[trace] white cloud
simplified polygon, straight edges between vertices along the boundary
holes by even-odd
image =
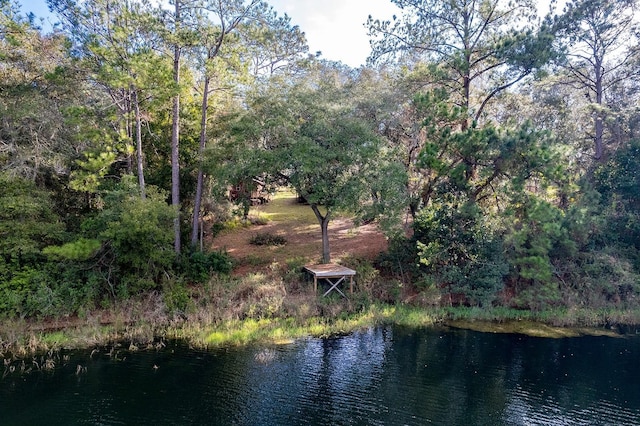
[[[299,25],[306,34],[311,53],[321,50],[323,59],[339,60],[353,67],[363,65],[370,53],[369,38],[364,24],[369,15],[379,19],[391,19],[394,14],[400,15],[399,9],[389,0],[266,0],[281,14],[287,13],[291,17],[293,24]],[[539,12],[542,16],[549,11],[549,0],[541,0],[537,2]],[[567,0],[556,0],[559,11]]]
[[[281,14],[287,13],[291,17],[293,24],[299,25],[301,30],[305,32],[311,52],[321,51],[323,58],[341,61],[348,65],[355,67],[363,65],[370,52],[369,41],[365,24],[369,14],[376,18],[389,19],[398,9],[388,0],[272,0],[268,2]]]

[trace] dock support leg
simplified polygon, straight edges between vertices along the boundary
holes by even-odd
[[[340,290],[338,286],[344,281],[346,277],[342,276],[341,278],[336,277],[332,279],[336,279],[338,280],[334,283],[331,278],[327,277],[325,278],[329,283],[331,286],[323,295],[323,297],[326,297],[331,291],[335,290],[345,298],[347,298],[345,294]]]

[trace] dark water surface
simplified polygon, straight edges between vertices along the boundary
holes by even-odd
[[[56,369],[25,374],[10,373],[7,366],[0,382],[0,425],[421,425],[640,425],[640,337],[617,338],[593,337],[550,339],[446,329],[375,328],[369,331],[332,339],[310,339],[283,346],[219,350],[209,352],[193,350],[178,342],[169,343],[164,349],[132,352],[121,350],[116,358],[105,353],[74,352],[56,361]]]

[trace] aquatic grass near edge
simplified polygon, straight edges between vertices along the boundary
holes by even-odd
[[[559,309],[535,312],[504,308],[424,308],[401,305],[372,304],[358,312],[329,318],[320,316],[278,317],[258,319],[252,318],[225,320],[203,317],[191,320],[171,322],[133,322],[121,321],[116,324],[104,325],[90,322],[61,330],[29,330],[27,324],[0,322],[0,358],[24,358],[53,350],[90,348],[123,342],[136,342],[141,347],[157,338],[185,340],[195,347],[208,348],[254,344],[279,344],[292,342],[296,339],[311,337],[318,338],[348,334],[355,331],[382,325],[398,325],[416,328],[427,327],[436,324],[445,324],[482,331],[531,334],[542,333],[547,337],[606,333],[611,336],[616,332],[608,324],[635,325],[640,324],[640,310],[616,310]],[[563,332],[561,328],[574,328],[576,333]]]

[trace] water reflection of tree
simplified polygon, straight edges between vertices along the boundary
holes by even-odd
[[[344,424],[352,421],[370,423],[368,419],[375,419],[380,401],[370,396],[376,395],[385,369],[386,354],[391,344],[391,331],[379,328],[333,339],[310,339],[292,345],[272,348],[270,356],[266,356],[263,349],[257,349],[247,354],[243,352],[237,354],[239,360],[225,405],[234,408],[232,416],[236,424],[298,424],[302,419],[309,424]]]
[[[523,353],[520,370],[509,383],[510,396],[504,411],[505,420],[522,424],[541,424],[545,419],[552,420],[557,424],[588,424],[597,419],[603,424],[631,424],[637,422],[640,411],[640,390],[637,385],[638,381],[637,357],[633,355],[640,342],[604,337],[584,337],[575,339],[545,339],[523,338],[518,350]],[[620,395],[625,395],[625,400],[618,400]],[[635,394],[635,398],[628,397]]]
[[[394,401],[394,395],[402,395],[403,404],[394,406],[395,418],[417,419],[422,422],[436,422],[440,424],[468,424],[471,419],[486,419],[490,424],[492,419],[499,419],[506,399],[505,384],[507,373],[501,358],[508,356],[509,347],[498,340],[493,341],[488,334],[489,341],[478,339],[470,339],[466,331],[454,332],[433,330],[429,332],[410,330],[397,330],[394,336],[394,350],[390,355],[389,364],[397,367],[398,371],[390,371],[385,374],[394,375],[386,378],[383,392],[387,400]]]
[[[304,367],[305,380],[309,386],[304,398],[310,404],[307,408],[310,416],[320,416],[328,424],[344,424],[347,419],[355,423],[374,420],[379,411],[384,408],[383,401],[371,396],[378,395],[378,389],[382,381],[386,367],[386,356],[391,345],[392,335],[389,329],[378,328],[336,339],[328,339],[316,342],[307,351],[307,362]]]
[[[557,340],[444,329],[416,330],[397,328],[377,329],[333,339],[313,339],[271,349],[273,355],[261,360],[255,357],[265,349],[236,351],[219,358],[210,378],[216,377],[218,391],[208,391],[204,398],[223,411],[216,417],[238,424],[425,424],[431,422],[438,424],[586,424],[597,421],[608,424],[636,424],[640,415],[640,371],[637,366],[637,354],[640,349],[640,340],[601,338],[561,339]]]

